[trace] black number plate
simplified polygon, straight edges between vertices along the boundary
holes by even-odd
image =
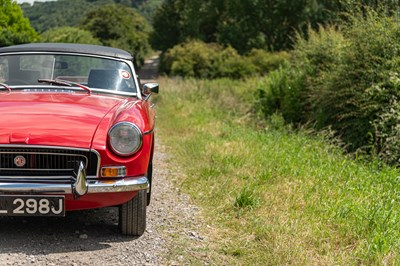
[[[0,198],[0,216],[65,216],[65,196],[50,196],[22,195],[14,196],[2,195]]]

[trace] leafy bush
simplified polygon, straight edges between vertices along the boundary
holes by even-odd
[[[272,72],[267,76],[260,80],[257,88],[259,93],[258,107],[265,116],[267,118],[280,111],[285,121],[290,123],[297,122],[301,122],[303,119],[303,98],[302,91],[304,87],[305,76],[301,73],[293,70],[293,68],[288,64],[287,64]]]
[[[206,44],[202,42],[198,41],[194,41],[178,45],[173,48],[169,50],[162,56],[161,61],[161,65],[160,67],[162,71],[168,74],[176,76],[205,78],[209,77],[212,71],[212,64],[214,59],[217,55],[223,48],[218,45],[210,44]]]
[[[305,116],[302,118],[303,122],[307,122],[311,121],[315,122],[317,128],[321,128],[336,122],[336,115],[339,110],[332,109],[332,105],[336,104],[336,102],[331,102],[332,98],[337,96],[334,86],[329,88],[328,76],[336,71],[337,65],[341,64],[342,58],[348,43],[344,36],[336,27],[332,26],[324,27],[320,26],[318,31],[309,28],[307,36],[307,39],[299,35],[296,36],[296,43],[293,55],[293,59],[294,75],[304,76],[304,84],[301,92],[301,96],[304,101],[304,112]]]
[[[400,45],[398,41],[400,36],[399,18],[389,16],[373,11],[367,11],[361,16],[353,17],[348,25],[341,29],[330,26],[326,27],[320,27],[318,31],[309,30],[306,38],[298,35],[290,64],[270,74],[260,85],[260,101],[264,114],[268,116],[277,111],[281,112],[287,122],[294,122],[311,123],[319,129],[332,128],[345,144],[349,151],[355,151],[360,150],[376,154],[387,163],[400,165],[399,139],[400,135],[400,80],[398,72],[400,65]]]
[[[236,50],[231,47],[228,47],[217,54],[212,64],[212,69],[214,72],[212,76],[214,78],[228,77],[231,78],[242,78],[256,74],[256,66],[251,63],[247,58],[239,55]]]
[[[248,60],[255,66],[258,73],[265,74],[277,69],[286,61],[290,59],[290,55],[289,53],[284,51],[273,53],[260,49],[252,49],[250,53],[247,56]]]
[[[394,135],[393,116],[399,110],[399,106],[395,104],[398,100],[399,95],[399,83],[397,79],[397,72],[400,66],[400,45],[398,41],[400,35],[399,18],[390,17],[370,11],[363,17],[354,18],[351,25],[344,31],[349,43],[343,51],[343,58],[335,67],[334,71],[327,72],[325,80],[327,94],[326,101],[322,102],[324,109],[329,111],[325,112],[325,117],[330,117],[325,125],[332,124],[333,128],[338,131],[351,150],[361,149],[376,152],[387,162],[395,162],[400,158],[391,151],[387,144],[392,145],[397,143],[389,140]]]
[[[326,100],[322,90],[325,74],[333,69],[335,65],[340,59],[341,50],[345,45],[344,37],[334,27],[320,28],[318,32],[309,28],[307,40],[298,34],[296,38],[296,45],[291,58],[290,64],[285,64],[277,70],[272,72],[261,81],[258,87],[260,94],[259,105],[265,116],[269,116],[276,112],[281,112],[285,120],[290,123],[294,123],[314,121],[320,123],[325,117],[321,110],[321,101]],[[289,58],[288,55],[283,54],[282,56]]]
[[[162,55],[161,71],[174,76],[191,77],[212,79],[226,77],[238,79],[253,75],[261,74],[265,74],[274,69],[278,68],[283,62],[289,58],[289,54],[285,52],[275,53],[271,53],[261,50],[253,50],[248,56],[240,56],[237,51],[231,47],[224,48],[223,46],[213,43],[206,43],[196,40],[175,46]]]

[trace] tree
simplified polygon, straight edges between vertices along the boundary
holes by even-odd
[[[64,26],[77,27],[85,17],[88,12],[94,8],[107,4],[119,3],[127,7],[135,8],[150,21],[150,19],[156,7],[160,5],[163,0],[58,0],[56,1],[52,1],[42,2],[36,1],[33,5],[26,3],[21,4],[21,7],[26,17],[28,17],[32,25],[38,32],[42,33],[54,27],[62,27]]]
[[[154,30],[151,36],[151,42],[153,47],[158,50],[165,51],[177,44],[193,39],[198,39],[207,42],[215,42],[216,40],[217,25],[225,7],[225,2],[230,2],[226,0],[165,0],[161,6],[159,6],[154,15],[153,20],[153,28]]]
[[[141,3],[141,4],[136,7],[141,14],[151,23],[152,20],[154,16],[154,14],[158,7],[162,4],[164,0],[148,0]]]
[[[150,39],[153,49],[160,50],[164,52],[175,45],[184,41],[179,25],[181,20],[181,14],[179,10],[175,7],[176,0],[166,0],[157,10],[153,18],[153,31],[151,35]]]
[[[89,12],[82,24],[83,28],[91,32],[94,37],[97,38],[105,45],[123,49],[132,53],[138,61],[138,63],[144,63],[144,57],[150,52],[149,38],[150,26],[146,20],[137,12],[133,9],[120,5],[112,4],[99,7]]]
[[[35,31],[30,25],[29,20],[23,16],[23,13],[20,7],[16,2],[9,0],[0,0],[0,46],[7,46],[15,44],[27,43],[37,41],[39,40],[39,35]]]
[[[317,30],[319,24],[339,23],[349,15],[355,12],[364,11],[369,8],[379,9],[390,14],[399,14],[400,0],[262,0],[166,0],[158,9],[153,20],[154,33],[152,35],[151,41],[154,48],[165,51],[175,45],[191,39],[197,39],[207,42],[216,42],[227,46],[231,46],[243,54],[247,53],[254,48],[260,48],[274,51],[291,49],[293,44],[293,38],[296,32],[307,34],[308,25]]]
[[[59,28],[54,28],[47,31],[42,34],[42,41],[45,42],[52,42],[71,43],[94,44],[100,45],[101,43],[98,39],[94,38],[92,34],[89,31],[77,28],[71,27],[57,27]]]
[[[89,10],[95,7],[106,4],[113,3],[113,0],[98,0],[94,1],[86,0],[56,0],[58,1],[36,2],[32,6],[26,3],[21,5],[25,15],[29,18],[33,27],[40,33],[44,32],[54,27],[58,27],[69,26],[74,27],[78,26]]]

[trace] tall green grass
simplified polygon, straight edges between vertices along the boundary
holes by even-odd
[[[269,265],[343,265],[366,264],[400,264],[400,186],[400,171],[377,162],[365,163],[355,161],[343,155],[341,150],[329,144],[323,136],[313,136],[301,131],[295,132],[285,127],[280,116],[274,116],[269,124],[253,123],[255,118],[250,111],[255,97],[256,80],[244,81],[219,80],[211,81],[160,79],[162,91],[158,98],[158,130],[159,136],[168,149],[173,163],[179,166],[183,174],[176,182],[190,195],[194,202],[202,207],[208,223],[213,230],[213,234],[209,236],[210,259],[216,264]]]

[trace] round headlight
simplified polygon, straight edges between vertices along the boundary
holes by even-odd
[[[142,134],[139,128],[135,124],[127,122],[121,122],[116,124],[110,129],[108,134],[109,136],[109,143],[112,149],[117,155],[126,156],[132,155],[140,149],[142,144]]]

